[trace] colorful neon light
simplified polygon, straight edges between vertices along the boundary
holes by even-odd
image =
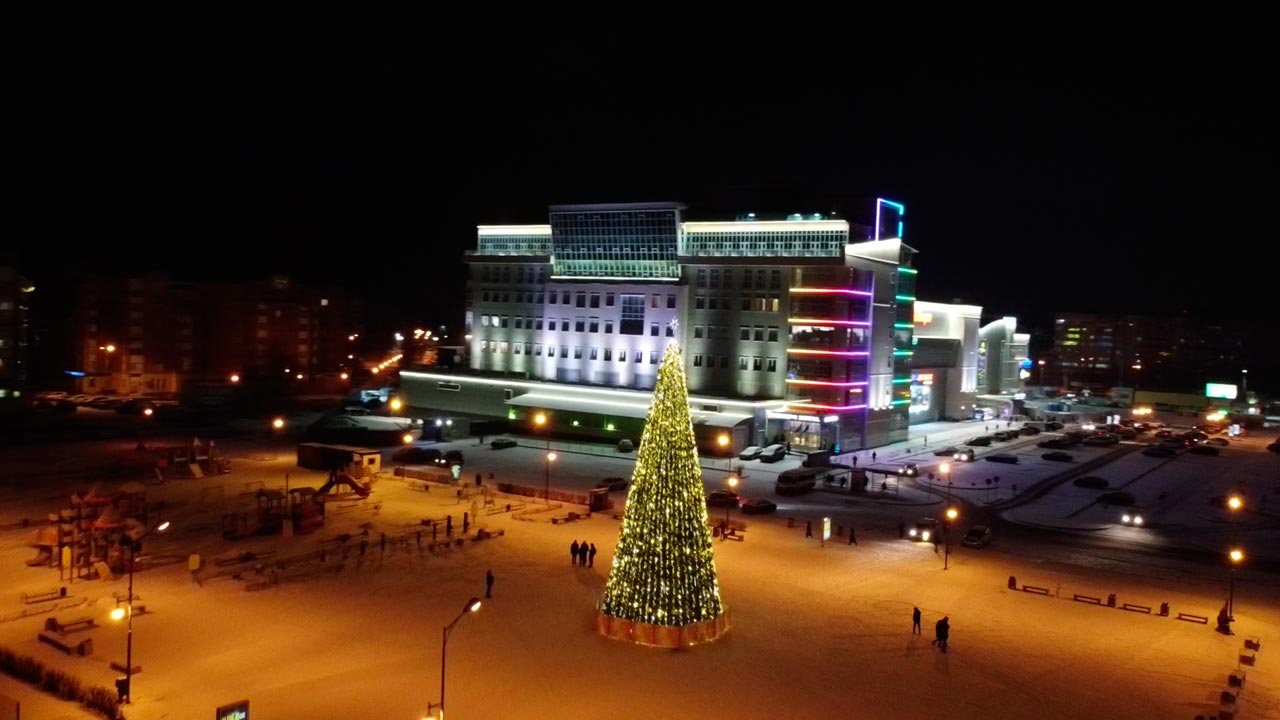
[[[873,292],[843,288],[793,288],[789,291],[794,294],[843,294],[863,296],[871,296]]]
[[[893,406],[908,404],[911,402],[908,398],[903,400],[897,400],[891,401],[890,405]]]
[[[901,273],[914,274],[918,274],[918,270],[911,268],[904,267],[900,267],[896,270]]]
[[[912,302],[916,301],[916,297],[907,295],[895,295],[895,299],[900,300],[898,301]]]
[[[914,324],[912,323],[899,322],[894,324],[895,329],[914,329]]]
[[[792,324],[807,325],[832,325],[855,326],[869,326],[871,322],[810,318],[788,318],[788,322]]]
[[[816,350],[789,348],[787,353],[811,355],[830,356],[853,357],[868,356],[870,352],[864,351],[838,351]]]
[[[788,403],[788,407],[796,407],[837,411],[858,410],[867,408],[866,404],[846,406],[836,406],[799,402],[801,403]]]
[[[784,382],[790,384],[812,386],[841,387],[865,386],[869,384],[865,381],[855,382],[840,382],[812,380],[788,379]]]
[[[909,378],[895,378],[892,380],[892,384],[908,384],[912,382],[912,379],[908,377]]]
[[[881,238],[881,209],[882,205],[888,205],[895,208],[898,212],[899,216],[898,229],[898,237],[901,238],[903,233],[903,224],[900,217],[905,214],[905,205],[881,198],[877,198],[876,203],[875,240],[879,241]]]
[[[911,356],[914,354],[913,351],[905,350],[895,350],[892,355],[896,357],[907,356]]]

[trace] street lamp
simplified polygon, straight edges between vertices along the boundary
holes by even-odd
[[[948,484],[948,500],[950,497],[950,476],[951,466],[949,462],[944,462],[939,465],[939,472],[943,481]]]
[[[1228,607],[1228,617],[1234,621],[1234,583],[1236,568],[1244,560],[1244,552],[1236,547],[1229,552],[1230,568],[1230,577]]]
[[[403,406],[403,401],[398,397],[393,397],[390,401],[390,408],[393,412],[397,412],[401,410]]]
[[[949,569],[950,541],[950,528],[955,519],[958,517],[958,511],[955,507],[951,507],[946,510],[944,528],[945,545],[944,558],[944,570]]]
[[[458,622],[466,615],[478,611],[481,606],[481,601],[473,596],[467,603],[457,617],[447,625],[443,627],[442,634],[441,677],[441,684],[440,701],[438,705],[440,712],[437,720],[444,720],[445,702],[445,676],[447,643],[450,633]]]
[[[732,474],[727,477],[727,485],[730,493],[733,494],[738,484],[738,477]],[[727,532],[729,526],[730,510],[732,503],[728,501],[725,504],[725,532]]]
[[[1044,369],[1046,364],[1045,360],[1042,359],[1038,361],[1038,371],[1039,385],[1044,386]]]
[[[112,619],[119,620],[127,614],[127,630],[125,678],[116,680],[117,693],[121,701],[126,704],[131,703],[132,647],[133,588],[134,568],[136,557],[135,549],[151,532],[164,532],[170,525],[170,521],[163,521],[149,529],[135,540],[126,534],[122,539],[122,543],[126,544],[129,548],[128,569],[129,578],[128,589],[128,608],[127,612],[118,607],[111,612]]]
[[[556,458],[555,453],[551,451],[549,434],[546,440],[546,461],[544,471],[544,499],[549,505],[549,477],[550,465]],[[534,423],[536,427],[540,429],[547,425],[548,421],[547,415],[543,412],[538,412],[534,417]]]

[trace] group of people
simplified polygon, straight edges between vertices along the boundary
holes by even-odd
[[[570,547],[571,561],[575,566],[582,567],[594,567],[594,560],[597,550],[595,545],[586,541],[579,542],[575,540]]]
[[[943,652],[947,652],[949,633],[949,616],[945,616],[935,623],[935,638],[930,644],[939,647]],[[912,616],[913,620],[912,632],[914,636],[922,633],[921,625],[922,613],[918,607],[914,607]]]

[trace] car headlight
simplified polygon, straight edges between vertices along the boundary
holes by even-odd
[[[928,541],[930,536],[930,532],[928,531],[922,531],[921,536],[924,541]]]
[[[1135,515],[1132,522],[1136,525],[1142,525],[1144,521],[1141,515]]]
[[[1132,519],[1130,515],[1126,514],[1122,514],[1122,523],[1126,524],[1130,523]]]
[[[909,531],[909,535],[912,537],[916,537],[917,533],[917,530],[913,528]]]

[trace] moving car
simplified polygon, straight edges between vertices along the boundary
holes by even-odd
[[[1191,445],[1190,441],[1180,438],[1168,438],[1161,441],[1159,446],[1177,450],[1185,449]]]
[[[1119,442],[1119,437],[1110,433],[1100,433],[1088,437],[1083,440],[1082,444],[1088,446],[1108,446],[1113,445]]]
[[[1037,443],[1037,447],[1048,449],[1065,449],[1071,446],[1070,442],[1062,438],[1051,438]]]
[[[115,406],[115,411],[120,414],[137,415],[152,415],[155,411],[155,405],[148,400],[139,398],[135,398],[126,400]]]
[[[1073,462],[1074,458],[1071,454],[1064,452],[1056,451],[1042,454],[1042,459],[1059,462]]]
[[[1045,429],[1049,431],[1055,431],[1063,429],[1065,427],[1063,423],[1056,421],[1049,421],[1045,423]]]
[[[1204,444],[1217,447],[1225,447],[1229,446],[1229,441],[1224,438],[1212,438],[1208,440]]]
[[[758,458],[762,451],[762,447],[753,445],[747,447],[740,452],[738,457],[742,460],[753,460]]]
[[[984,446],[982,447],[990,446],[992,442],[992,436],[980,436],[978,437],[972,438],[966,441],[964,445],[973,446]]]
[[[398,450],[393,454],[392,459],[397,462],[409,464],[437,464],[443,458],[443,454],[439,449],[408,446]]]
[[[443,456],[443,462],[440,464],[459,465],[464,465],[464,457],[461,450],[446,450]]]
[[[1149,457],[1166,458],[1177,457],[1177,451],[1173,449],[1161,446],[1151,446],[1143,450],[1142,454]]]
[[[918,465],[915,463],[904,463],[898,470],[897,474],[901,477],[915,477],[919,475]]]
[[[1122,512],[1121,519],[1122,524],[1139,527],[1144,525],[1145,519],[1139,508],[1131,508]]]
[[[958,462],[970,462],[974,460],[975,454],[973,450],[968,448],[964,448],[956,451],[953,455],[953,459]]]
[[[710,507],[726,507],[735,508],[739,507],[740,501],[738,494],[731,491],[721,490],[716,490],[708,494],[707,499],[707,505]]]
[[[981,548],[986,546],[990,543],[991,537],[991,531],[987,526],[977,525],[970,528],[965,534],[962,539],[962,543],[966,546],[976,548]]]
[[[758,458],[761,462],[768,463],[774,463],[786,457],[786,450],[785,445],[779,444],[775,444],[766,447],[762,450]]]
[[[1022,435],[1031,436],[1037,435],[1041,433],[1040,429],[1034,426],[1025,425],[1017,431]]]
[[[1196,445],[1187,450],[1188,454],[1215,456],[1219,456],[1220,452],[1219,448],[1206,445]]]
[[[953,446],[948,446],[934,451],[934,456],[948,457],[953,456],[957,452],[957,448]]]
[[[1018,461],[1018,456],[1006,453],[997,453],[985,457],[985,461],[1008,464],[1016,464]]]
[[[745,514],[765,514],[777,511],[777,504],[766,499],[749,499],[741,504],[741,512]]]
[[[927,542],[936,537],[939,523],[935,518],[921,518],[916,522],[915,526],[908,530],[908,538],[913,541]]]
[[[490,447],[495,450],[511,448],[517,446],[517,441],[511,438],[497,438],[490,442]]]

